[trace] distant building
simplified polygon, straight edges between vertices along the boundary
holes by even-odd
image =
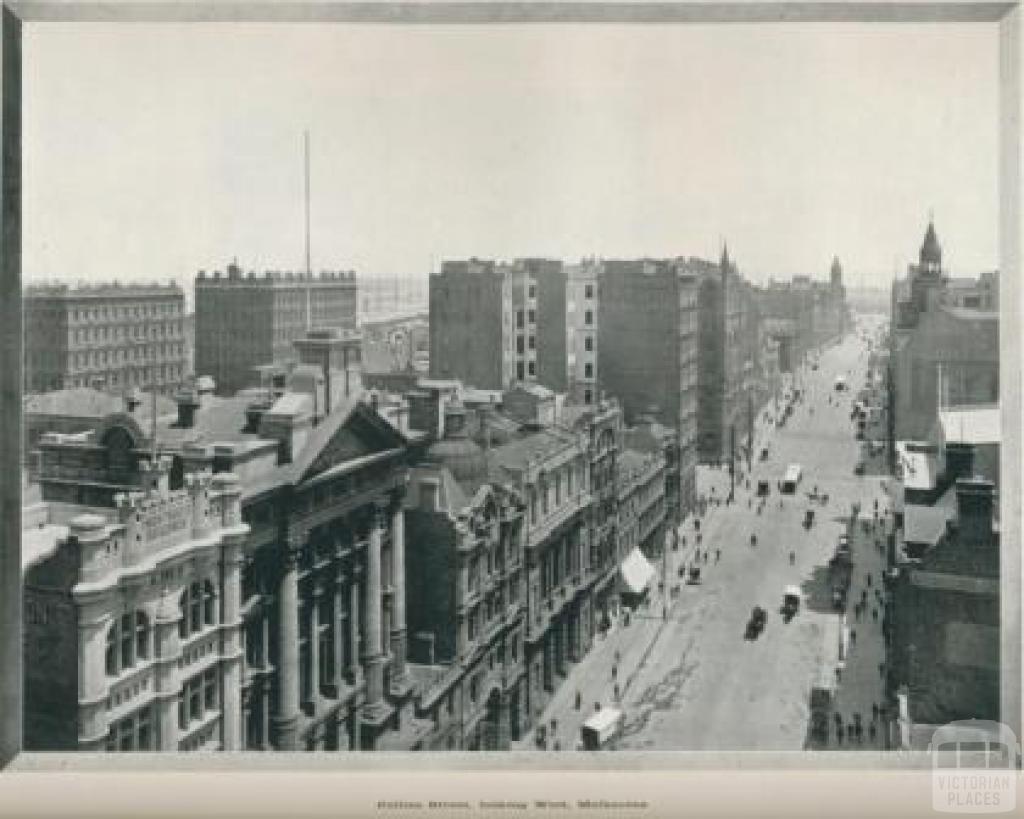
[[[483,389],[504,389],[517,382],[537,383],[559,392],[566,392],[568,384],[566,309],[566,274],[560,261],[537,259],[520,259],[511,264],[472,259],[465,261],[446,261],[430,281],[430,373],[432,378],[449,379],[454,378]]]
[[[388,322],[393,320],[427,315],[429,308],[429,282],[427,276],[364,276],[359,279],[358,306],[358,320],[361,327],[368,323]]]
[[[941,250],[933,224],[929,223],[921,249],[919,265],[911,265],[907,279],[894,284],[892,292],[893,328],[890,339],[889,398],[896,440],[922,440],[929,436],[943,407],[994,404],[999,398],[999,317],[998,310],[958,306],[956,297],[950,297],[947,277],[942,267]]]
[[[245,272],[232,262],[224,273],[199,271],[195,283],[195,369],[197,374],[212,376],[221,395],[232,395],[239,390],[259,384],[254,367],[270,362],[283,363],[296,360],[294,343],[312,329],[356,330],[356,277],[352,271],[325,271],[307,278],[305,273],[273,271],[259,275],[252,271]]]
[[[111,390],[144,389],[167,395],[174,391],[187,373],[184,327],[184,294],[178,285],[142,285],[113,283],[72,287],[65,284],[27,286],[24,291],[25,392],[36,392],[87,387]]]
[[[660,452],[643,452],[626,448],[620,454],[618,460],[617,484],[618,504],[618,532],[620,560],[626,560],[636,548],[649,560],[661,559],[665,546],[666,523],[664,457]]]
[[[599,260],[589,259],[567,267],[567,331],[569,392],[574,403],[586,405],[594,404],[599,399],[598,354],[597,346],[600,315],[600,302],[599,293],[602,264]]]
[[[697,451],[699,386],[698,375],[699,352],[698,333],[705,319],[699,309],[700,284],[714,265],[697,259],[604,261],[600,281],[600,319],[597,344],[600,388],[621,401],[626,424],[633,424],[650,412],[661,423],[675,430],[680,481],[676,488],[682,495],[669,501],[670,507],[684,515],[694,507]]]

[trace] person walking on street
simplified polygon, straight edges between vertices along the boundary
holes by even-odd
[[[856,630],[851,628],[850,633],[850,642],[851,646],[856,644]]]
[[[611,672],[612,679],[615,680],[617,679],[617,665],[613,665]]]
[[[618,683],[615,683],[614,688],[614,694],[616,702],[620,702],[620,688]]]
[[[877,608],[873,607],[872,610],[872,615],[873,621],[877,623],[878,619],[878,612]]]
[[[720,559],[721,551],[720,549],[716,549],[716,564],[718,563]]]
[[[581,692],[577,689],[575,696],[575,710],[579,711],[581,707],[582,697]]]

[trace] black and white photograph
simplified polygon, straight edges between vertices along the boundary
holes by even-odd
[[[1008,424],[1001,392],[1019,381],[1019,353],[1000,346],[1001,323],[1021,320],[1001,233],[1001,45],[998,25],[958,22],[736,24],[268,22],[46,22],[20,31],[20,279],[23,349],[20,389],[21,752],[44,763],[48,754],[116,755],[214,753],[334,755],[341,770],[352,754],[501,752],[508,764],[541,754],[544,768],[651,752],[774,752],[883,770],[908,754],[931,752],[950,725],[992,753],[991,768],[1020,766],[1020,621],[1007,621],[1007,594],[1019,595],[1019,485],[1019,417]]]

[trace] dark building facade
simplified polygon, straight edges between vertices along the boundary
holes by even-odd
[[[676,431],[680,477],[680,498],[669,503],[683,515],[693,508],[698,441],[698,403],[703,397],[698,365],[704,318],[699,300],[703,280],[714,265],[695,259],[604,261],[600,282],[600,319],[598,333],[598,367],[601,388],[621,401],[625,423],[632,424],[648,413]]]
[[[87,387],[111,390],[146,389],[166,395],[172,393],[189,371],[184,328],[184,294],[178,285],[123,285],[116,283],[71,287],[65,284],[28,286],[24,292],[25,391],[36,392]]]
[[[312,329],[356,330],[356,277],[352,271],[324,271],[315,275],[289,271],[247,272],[232,262],[224,273],[199,271],[195,281],[195,372],[213,377],[219,394],[231,395],[243,388],[258,384],[255,367],[269,363],[283,363],[296,360],[294,343]]]

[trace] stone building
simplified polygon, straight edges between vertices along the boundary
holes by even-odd
[[[662,261],[654,260],[604,261],[600,284],[600,323],[598,331],[598,366],[601,388],[621,401],[625,423],[634,424],[644,415],[652,412],[660,423],[675,430],[677,452],[672,459],[680,479],[676,486],[680,494],[668,503],[683,516],[693,509],[695,501],[695,480],[698,451],[699,354],[699,332],[704,332],[704,316],[699,311],[700,284],[715,265],[693,258]]]
[[[556,391],[565,392],[568,384],[566,309],[567,288],[565,271],[560,261],[537,259],[520,259],[511,264],[472,259],[464,261],[446,261],[430,281],[430,375],[437,379],[456,379],[482,389],[505,389],[517,382],[537,383]]]
[[[65,284],[27,286],[23,293],[25,391],[29,393],[87,387],[114,390],[140,389],[153,390],[165,395],[174,391],[187,372],[184,330],[184,294],[177,284],[124,285],[115,283],[72,287]]]
[[[407,612],[410,629],[409,668],[419,690],[416,699],[416,717],[429,728],[416,747],[425,750],[508,750],[509,742],[520,738],[525,690],[525,663],[524,640],[526,569],[524,542],[524,503],[516,489],[490,481],[485,453],[467,434],[465,408],[455,399],[444,406],[444,436],[433,440],[411,472],[405,510],[407,538],[417,546],[407,554]]]
[[[584,436],[589,464],[591,504],[587,540],[590,545],[588,559],[591,570],[587,580],[592,584],[589,593],[594,622],[599,624],[609,617],[615,601],[615,578],[621,557],[618,553],[617,477],[618,473],[617,459],[621,446],[623,430],[623,415],[621,407],[615,399],[602,398],[595,404],[571,404],[563,407],[559,417],[559,424]]]
[[[666,531],[672,531],[696,506],[696,487],[694,470],[684,468],[681,462],[680,449],[676,431],[659,423],[651,414],[640,417],[635,425],[623,433],[623,445],[636,452],[659,456],[664,465],[664,477],[665,521]]]
[[[919,264],[911,266],[907,280],[895,283],[893,289],[893,331],[890,337],[889,401],[895,428],[895,438],[901,440],[920,440],[927,437],[938,420],[939,409],[949,406],[965,406],[997,403],[999,394],[999,318],[997,310],[964,307],[947,303],[947,277],[942,267],[942,253],[934,227],[930,222],[921,248]]]
[[[117,494],[108,515],[81,512],[64,525],[44,526],[26,539],[24,595],[25,651],[25,748],[31,750],[136,751],[182,751],[244,748],[242,693],[244,668],[241,571],[249,528],[242,520],[238,479],[230,473],[189,472],[184,489],[169,490],[170,457],[139,464],[144,489]]]
[[[369,323],[390,322],[400,319],[425,316],[429,310],[429,282],[426,276],[366,276],[360,278],[358,292],[358,319],[360,328]]]
[[[595,575],[605,571],[588,540],[591,496],[587,443],[581,434],[554,426],[525,433],[488,453],[491,481],[512,487],[526,501],[525,546],[526,575],[524,593],[527,616],[524,633],[526,674],[525,694],[519,701],[521,729],[529,730],[555,691],[568,674],[571,664],[581,659],[590,646],[595,626],[591,592]]]
[[[183,389],[175,418],[157,418],[156,437],[125,413],[110,415],[93,430],[73,436],[52,435],[42,443],[41,490],[56,515],[74,502],[113,515],[119,494],[142,489],[153,454],[169,458],[168,487],[171,494],[187,487],[191,473],[235,474],[240,495],[241,518],[250,528],[240,547],[238,616],[242,655],[238,687],[223,693],[237,699],[241,713],[241,733],[210,735],[206,747],[261,749],[373,749],[384,746],[412,747],[417,736],[406,657],[404,496],[409,448],[421,436],[395,427],[366,400],[353,373],[334,370],[353,337],[339,334],[315,334],[299,351],[305,360],[288,375],[289,381],[227,399]]]
[[[619,454],[617,482],[618,508],[618,557],[620,561],[624,560],[635,550],[639,549],[647,560],[661,559],[665,546],[666,524],[665,483],[665,461],[661,452],[645,452],[626,448]]]
[[[213,376],[221,395],[230,395],[258,383],[254,368],[267,362],[282,363],[295,360],[294,343],[312,329],[356,330],[356,277],[352,271],[324,271],[315,276],[290,271],[246,272],[233,262],[224,273],[199,271],[195,281],[195,367],[198,374]]]

